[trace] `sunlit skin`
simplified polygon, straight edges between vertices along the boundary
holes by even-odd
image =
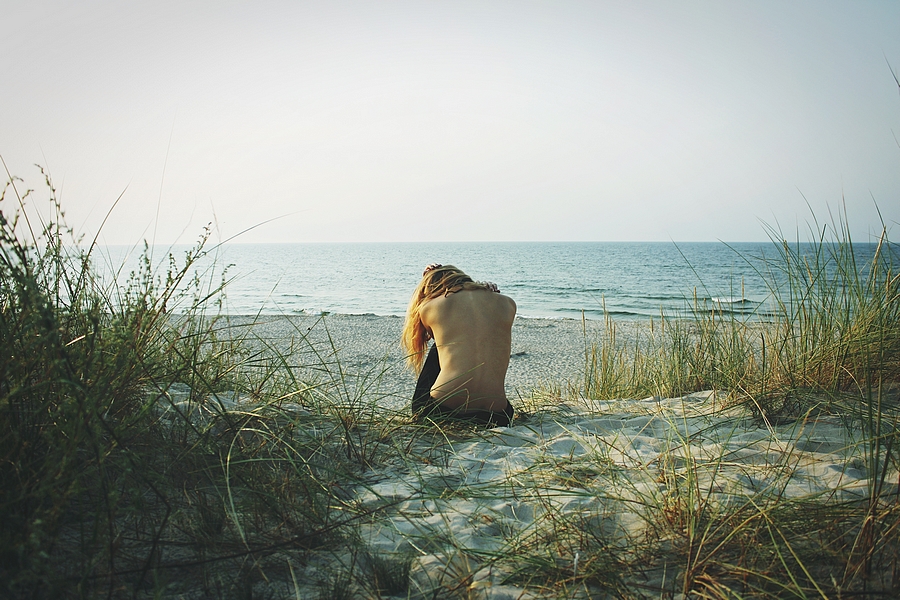
[[[511,352],[511,329],[516,313],[516,304],[511,298],[488,290],[463,290],[426,301],[419,310],[422,323],[435,339],[440,359],[441,371],[431,391],[431,396],[448,408],[479,409],[500,412],[506,408],[505,379]]]

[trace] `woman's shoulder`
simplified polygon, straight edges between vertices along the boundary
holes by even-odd
[[[460,290],[450,294],[438,296],[427,300],[422,303],[420,307],[420,313],[438,310],[445,306],[466,305],[472,304],[481,305],[504,305],[509,306],[515,309],[516,305],[515,301],[510,297],[498,292],[486,290],[488,289]]]
[[[509,314],[511,319],[514,318],[517,311],[517,305],[515,301],[510,297],[502,294],[498,294],[499,297],[503,299],[507,307],[507,310]]]

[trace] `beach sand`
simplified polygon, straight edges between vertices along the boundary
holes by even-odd
[[[303,551],[302,559],[286,551],[265,560],[276,572],[287,563],[295,573],[289,578],[271,577],[255,591],[280,597],[330,598],[323,590],[344,578],[359,597],[434,599],[451,598],[505,600],[535,598],[678,597],[686,550],[693,533],[707,540],[687,554],[700,561],[702,551],[713,557],[736,524],[778,512],[815,514],[814,507],[864,505],[876,480],[865,461],[865,436],[845,418],[829,416],[799,418],[775,425],[755,418],[744,408],[727,406],[711,391],[678,397],[558,405],[519,415],[513,427],[492,429],[399,425],[360,430],[360,439],[368,438],[366,470],[342,492],[343,501],[334,507],[336,518],[350,523],[340,531],[350,542],[343,550]],[[304,418],[330,436],[321,418],[300,410],[297,423],[303,429]],[[252,410],[250,399],[231,398],[222,405],[237,411]],[[381,589],[389,572],[402,577],[397,590]],[[885,496],[898,493],[893,473],[881,490]],[[889,585],[891,573],[875,573],[875,587]],[[172,399],[186,398],[189,390],[172,390]]]
[[[764,515],[775,506],[847,506],[866,500],[878,478],[867,467],[863,432],[850,418],[813,415],[776,424],[755,417],[746,408],[729,406],[712,391],[675,398],[627,399],[586,404],[571,398],[521,411],[512,427],[489,430],[421,427],[400,423],[367,448],[372,460],[363,477],[346,490],[341,514],[367,516],[352,523],[355,549],[310,556],[294,566],[296,579],[267,582],[267,591],[293,597],[318,597],[337,573],[352,573],[352,584],[365,596],[386,569],[401,573],[403,592],[378,591],[377,597],[506,599],[617,596],[624,590],[635,597],[660,597],[661,590],[676,598],[685,565],[679,563],[692,528],[703,522],[700,534],[723,538],[730,530],[729,514]],[[252,322],[254,335],[296,358],[313,375],[322,376],[312,359],[347,370],[350,388],[388,408],[404,406],[415,379],[404,370],[397,342],[403,319],[371,316],[334,316],[323,318],[230,318],[229,325],[236,333]],[[513,398],[529,396],[531,387],[544,383],[556,385],[581,374],[585,340],[599,339],[601,322],[518,320],[513,331],[513,352],[507,384]],[[883,494],[897,493],[895,472],[884,482]],[[252,401],[235,398],[222,406],[246,409]],[[288,552],[280,560],[294,561]]]
[[[251,330],[254,337],[291,356],[291,362],[301,374],[321,379],[326,368],[330,381],[339,366],[345,380],[341,384],[351,390],[365,390],[366,395],[378,397],[380,404],[387,408],[400,409],[410,403],[416,376],[405,368],[404,356],[399,343],[403,322],[403,318],[369,315],[330,315],[322,317],[231,316],[227,319],[234,336]],[[585,344],[598,339],[603,328],[603,322],[562,319],[529,319],[517,318],[513,326],[511,356],[506,382],[507,395],[515,405],[516,399],[530,396],[533,389],[539,386],[557,387],[584,375]]]
[[[807,501],[836,504],[863,500],[870,484],[856,436],[836,417],[802,420],[771,428],[757,422],[739,410],[721,411],[715,395],[706,391],[681,398],[599,403],[589,409],[573,406],[533,413],[510,428],[475,433],[437,446],[423,440],[407,457],[399,457],[356,489],[356,501],[364,508],[385,507],[376,521],[360,527],[359,536],[373,554],[387,556],[414,555],[409,581],[411,597],[430,598],[465,588],[470,597],[495,598],[560,597],[559,583],[547,585],[552,577],[572,582],[564,597],[602,597],[611,590],[578,580],[579,573],[608,569],[630,571],[619,583],[637,596],[659,597],[658,589],[673,589],[679,566],[647,549],[676,544],[692,516],[712,521],[738,507],[771,506],[773,502]]]

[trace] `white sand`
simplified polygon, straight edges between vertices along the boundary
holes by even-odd
[[[837,416],[810,417],[776,426],[754,420],[743,408],[722,409],[722,402],[710,391],[673,399],[624,400],[585,406],[558,406],[519,418],[511,428],[443,432],[429,427],[387,443],[375,457],[376,467],[349,494],[348,506],[371,516],[357,525],[356,536],[372,555],[389,559],[413,555],[409,593],[412,598],[460,597],[501,599],[559,597],[560,589],[545,587],[539,571],[529,566],[529,553],[554,562],[558,571],[576,576],[579,568],[616,550],[620,558],[667,533],[658,526],[663,520],[686,518],[702,504],[707,517],[740,506],[765,506],[774,501],[805,500],[820,503],[840,503],[865,499],[873,482],[860,443],[864,436]],[[309,358],[312,346],[325,363],[338,360],[357,382],[372,382],[372,372],[384,375],[363,394],[384,393],[384,404],[404,405],[415,378],[404,371],[397,343],[402,319],[365,316],[326,318],[331,343],[315,319],[272,319],[256,324],[254,332],[275,346],[288,349],[287,338],[308,335],[309,347],[296,346],[294,356]],[[582,323],[573,321],[517,321],[513,334],[513,353],[508,382],[511,391],[527,395],[532,385],[541,381],[556,382],[579,375],[584,345]],[[320,574],[357,560],[333,555],[297,567],[302,597],[316,597]],[[671,587],[674,567],[658,560],[629,586]],[[575,584],[566,597],[596,597],[601,591]],[[367,570],[364,558],[354,568]]]
[[[579,549],[578,535],[565,527],[592,531],[609,547],[639,547],[659,520],[662,509],[674,500],[676,487],[696,475],[696,489],[715,506],[724,508],[752,501],[762,505],[776,497],[841,502],[865,498],[870,482],[855,437],[836,417],[802,420],[779,427],[761,426],[736,410],[718,412],[714,395],[707,392],[676,398],[598,404],[592,411],[572,408],[533,415],[514,427],[487,431],[440,447],[439,452],[425,441],[405,458],[398,458],[357,489],[357,500],[364,507],[390,505],[381,519],[361,529],[361,538],[375,551],[388,554],[410,552],[417,555],[411,574],[413,597],[431,597],[436,588],[450,589],[464,581],[486,598],[526,598],[540,590],[539,580],[529,584],[529,572],[517,572],[513,562],[491,558],[524,550],[543,536],[557,539],[557,559],[564,568],[577,571],[576,556],[587,561],[589,553]],[[660,585],[664,576],[660,569],[650,569],[643,584]]]

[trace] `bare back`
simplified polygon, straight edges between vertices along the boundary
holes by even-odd
[[[509,297],[487,290],[463,290],[429,300],[420,308],[420,317],[423,324],[432,334],[438,347],[441,371],[431,390],[431,396],[448,408],[479,409],[503,412],[507,405],[504,383],[510,358],[512,325],[516,314],[516,303]]]

